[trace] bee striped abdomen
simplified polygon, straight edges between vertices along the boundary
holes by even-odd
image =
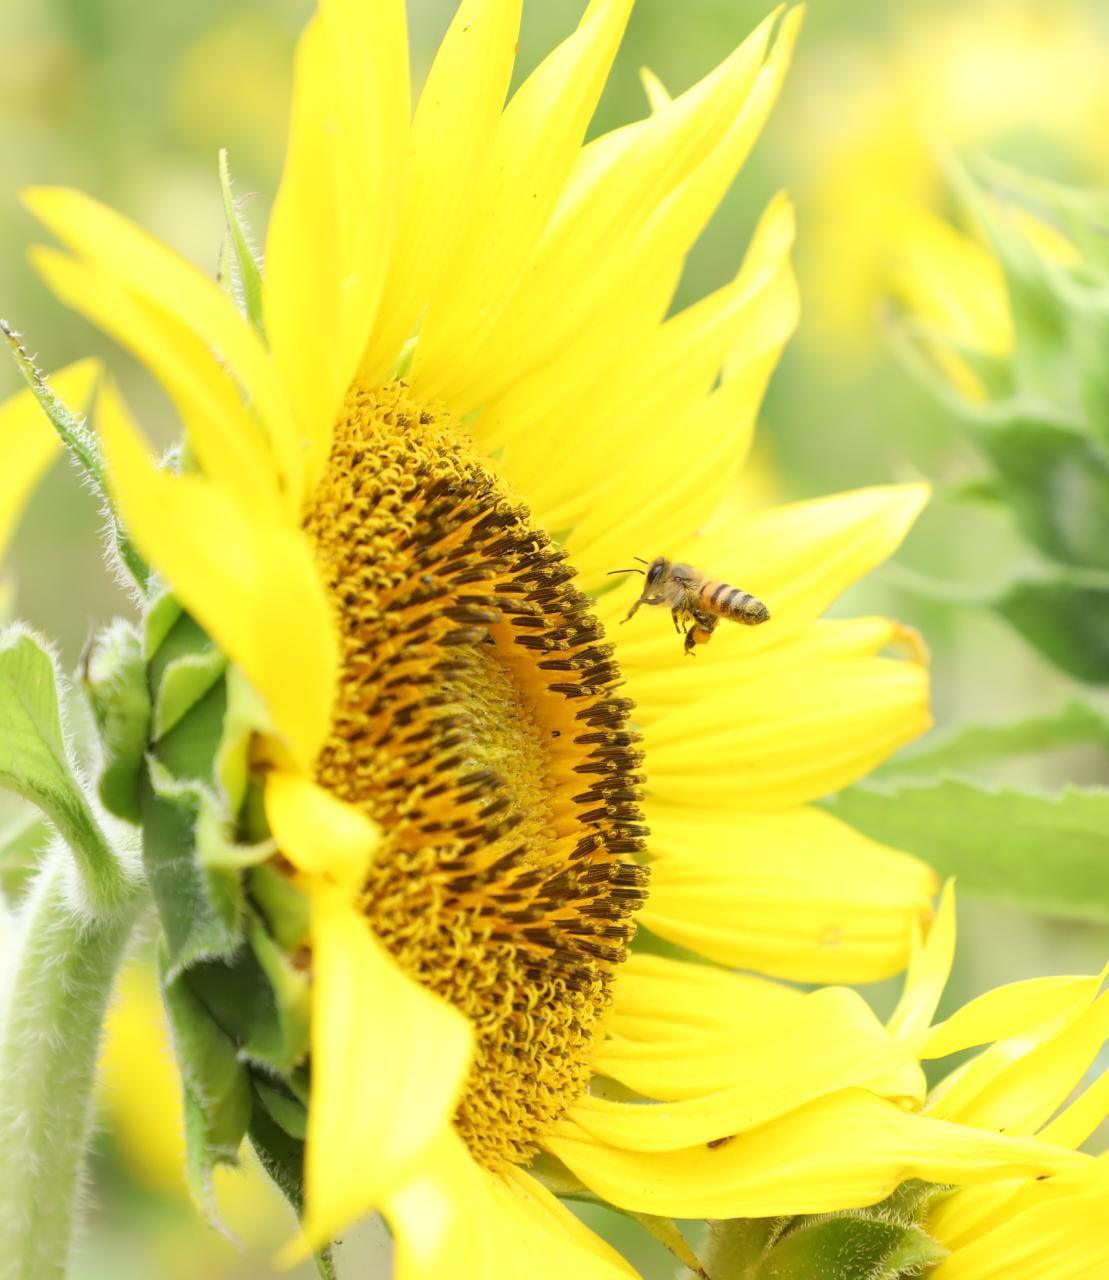
[[[769,611],[763,602],[749,593],[723,582],[706,581],[702,586],[699,593],[700,600],[715,613],[722,617],[747,625],[757,625],[769,620]]]

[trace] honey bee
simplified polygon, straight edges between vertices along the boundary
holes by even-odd
[[[672,562],[661,556],[650,562],[645,570],[635,568],[610,571],[610,573],[640,573],[645,575],[644,591],[634,603],[623,621],[628,621],[643,604],[669,606],[676,631],[684,634],[684,652],[693,657],[695,646],[709,642],[719,620],[723,618],[751,626],[766,622],[770,616],[767,606],[751,594],[721,581],[711,579],[690,565]]]

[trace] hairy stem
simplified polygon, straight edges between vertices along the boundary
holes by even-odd
[[[48,861],[31,892],[3,973],[4,1006],[0,1019],[0,1280],[52,1280],[64,1276],[72,1239],[91,1118],[91,1094],[101,1030],[113,982],[141,905],[140,889],[135,887],[114,911],[91,920],[75,912],[69,881],[74,871],[68,854],[58,854]]]

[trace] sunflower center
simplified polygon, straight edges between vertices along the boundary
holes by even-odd
[[[611,980],[633,932],[632,914],[645,899],[646,872],[634,861],[646,833],[638,806],[642,756],[628,722],[631,702],[614,694],[620,671],[565,558],[484,465],[451,415],[416,405],[401,382],[383,388],[353,387],[336,430],[331,456],[306,522],[340,619],[344,661],[332,731],[318,763],[318,780],[336,794],[365,808],[385,836],[364,888],[363,910],[375,931],[406,971],[467,1014],[476,1030],[476,1057],[455,1121],[475,1157],[491,1170],[530,1159],[539,1139],[588,1084],[592,1047],[609,1001]]]

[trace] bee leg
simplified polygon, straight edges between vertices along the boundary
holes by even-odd
[[[672,618],[674,626],[676,632],[681,633],[682,627],[679,620],[680,612],[681,612],[679,607],[675,607],[671,611]]]

